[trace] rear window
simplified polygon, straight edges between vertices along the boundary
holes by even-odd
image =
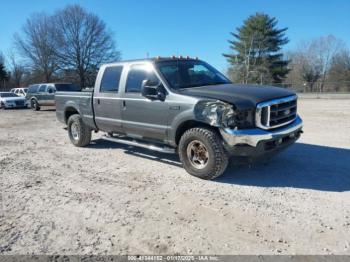
[[[67,92],[72,92],[81,91],[81,89],[78,85],[72,84],[55,84],[56,90],[58,91],[65,92],[69,91]]]

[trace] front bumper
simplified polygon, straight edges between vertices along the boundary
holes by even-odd
[[[293,122],[288,125],[284,127],[272,130],[265,130],[257,128],[251,129],[243,129],[239,130],[231,129],[221,129],[220,131],[225,143],[226,150],[232,155],[247,156],[255,156],[260,155],[271,152],[277,151],[281,149],[285,148],[295,142],[299,138],[302,131],[302,119],[298,116]]]
[[[8,103],[3,103],[3,107],[6,109],[18,108],[22,108],[27,107],[26,103],[25,102],[21,103],[23,102],[17,103],[10,103],[6,102]]]

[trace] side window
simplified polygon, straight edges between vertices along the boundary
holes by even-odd
[[[38,88],[38,85],[32,85],[34,86],[30,86],[28,90],[28,93],[33,93],[37,92]]]
[[[52,86],[48,86],[47,91],[48,93],[52,94],[56,92],[56,89]]]
[[[144,65],[137,65],[131,66],[131,67],[128,74],[126,85],[125,92],[141,92],[141,88],[143,80],[150,80],[153,82],[159,82],[159,80],[155,74],[152,67],[150,65],[146,64]]]
[[[105,69],[101,82],[100,88],[100,92],[118,92],[119,88],[120,79],[123,67],[121,66],[113,66],[105,68]]]
[[[46,90],[46,85],[41,85],[38,91],[39,92],[45,92]]]

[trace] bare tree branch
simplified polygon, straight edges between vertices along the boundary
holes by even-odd
[[[87,84],[91,84],[91,79],[96,75],[98,67],[103,63],[115,61],[119,60],[121,54],[116,50],[114,41],[112,38],[111,33],[107,31],[105,23],[101,20],[96,15],[89,13],[79,5],[70,5],[63,9],[56,12],[54,19],[56,27],[56,32],[55,39],[59,47],[57,54],[59,65],[62,70],[75,71],[79,78],[80,85],[84,88]]]
[[[42,73],[42,77],[46,82],[50,82],[53,74],[58,69],[56,61],[56,44],[54,40],[54,33],[55,31],[53,26],[52,19],[48,16],[42,13],[38,13],[31,16],[26,22],[22,29],[22,34],[15,34],[15,44],[20,54],[22,54],[28,64],[35,70]]]

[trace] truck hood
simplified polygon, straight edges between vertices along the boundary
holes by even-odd
[[[10,102],[21,101],[25,101],[25,98],[23,97],[1,97],[0,100],[4,102]]]
[[[215,85],[198,87],[182,89],[179,92],[184,95],[220,100],[235,105],[239,110],[251,109],[255,108],[257,104],[261,102],[284,97],[295,95],[296,94],[292,91],[281,88],[268,86],[254,85],[222,84],[224,85]]]

